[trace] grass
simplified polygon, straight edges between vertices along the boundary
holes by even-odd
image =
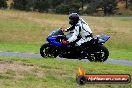
[[[127,60],[132,60],[132,52],[131,51],[130,52],[128,50],[114,50],[114,49],[110,51],[110,55],[112,59],[115,58],[115,59],[120,59],[120,58],[123,58]],[[114,57],[112,58],[112,57]]]
[[[39,51],[40,45],[38,44],[29,44],[25,43],[27,44],[19,43],[9,43],[11,44],[5,43],[1,43],[0,46],[0,51],[1,51],[5,52],[3,51],[8,52],[24,52],[31,53],[29,52],[34,53],[38,53]]]
[[[53,29],[63,27],[65,28],[69,26],[68,23],[68,16],[64,15],[49,14],[43,13],[45,14],[34,12],[28,12],[9,10],[0,10],[0,51],[4,51],[23,52],[28,52],[39,53],[39,49],[40,47],[43,43],[47,36]],[[132,40],[131,42],[132,36],[131,37],[132,31],[132,29],[131,31],[132,25],[132,17],[97,17],[83,16],[83,17],[89,24],[89,25],[93,31],[94,35],[102,33],[106,34],[111,36],[111,38],[105,45],[110,51],[110,58],[125,59],[132,60]]]
[[[95,63],[81,62],[77,60],[63,60],[48,58],[50,59],[45,59],[29,58],[11,57],[0,57],[0,84],[1,88],[131,88],[132,86],[132,84],[131,83],[127,84],[88,84],[81,86],[76,83],[75,79],[78,72],[78,68],[79,68],[81,64],[82,66],[86,71],[86,73],[91,74],[128,74],[132,75],[132,70],[131,66],[126,66],[109,64],[101,63]]]

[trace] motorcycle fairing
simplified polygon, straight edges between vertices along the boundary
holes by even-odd
[[[98,39],[98,43],[105,43],[108,39],[109,41],[110,36],[107,36],[103,34],[101,35],[96,35],[95,39]]]

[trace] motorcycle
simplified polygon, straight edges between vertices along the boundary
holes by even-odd
[[[103,34],[99,35],[96,35],[91,41],[84,43],[81,49],[81,51],[79,55],[76,55],[77,50],[76,52],[75,46],[74,46],[76,41],[71,43],[67,45],[65,45],[61,42],[64,40],[66,40],[72,36],[72,33],[70,33],[66,35],[65,35],[61,29],[62,28],[58,29],[57,29],[51,32],[48,36],[45,43],[41,46],[40,50],[40,54],[43,58],[52,57],[56,58],[58,56],[62,58],[75,59],[88,59],[90,61],[96,61],[103,62],[107,60],[109,55],[109,52],[107,48],[103,45],[106,41],[110,39],[110,36],[107,36]]]

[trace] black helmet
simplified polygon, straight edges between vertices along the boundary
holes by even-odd
[[[76,13],[71,13],[69,16],[69,24],[74,25],[76,25],[78,23],[79,19],[79,15]]]

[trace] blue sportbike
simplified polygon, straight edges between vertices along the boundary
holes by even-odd
[[[74,42],[71,43],[67,45],[65,45],[61,42],[64,40],[66,40],[72,36],[72,33],[70,33],[66,35],[65,35],[61,29],[57,29],[53,31],[48,35],[48,36],[45,43],[41,46],[40,51],[41,56],[45,58],[49,57],[53,57],[56,58],[58,56],[62,58],[75,59],[88,59],[90,61],[97,61],[102,62],[107,60],[109,55],[109,51],[108,50],[103,44],[108,40],[109,40],[110,37],[103,34],[101,35],[97,35],[90,41],[83,44],[81,50],[79,51],[81,51],[79,55],[76,54],[75,44],[79,39],[79,38]]]

